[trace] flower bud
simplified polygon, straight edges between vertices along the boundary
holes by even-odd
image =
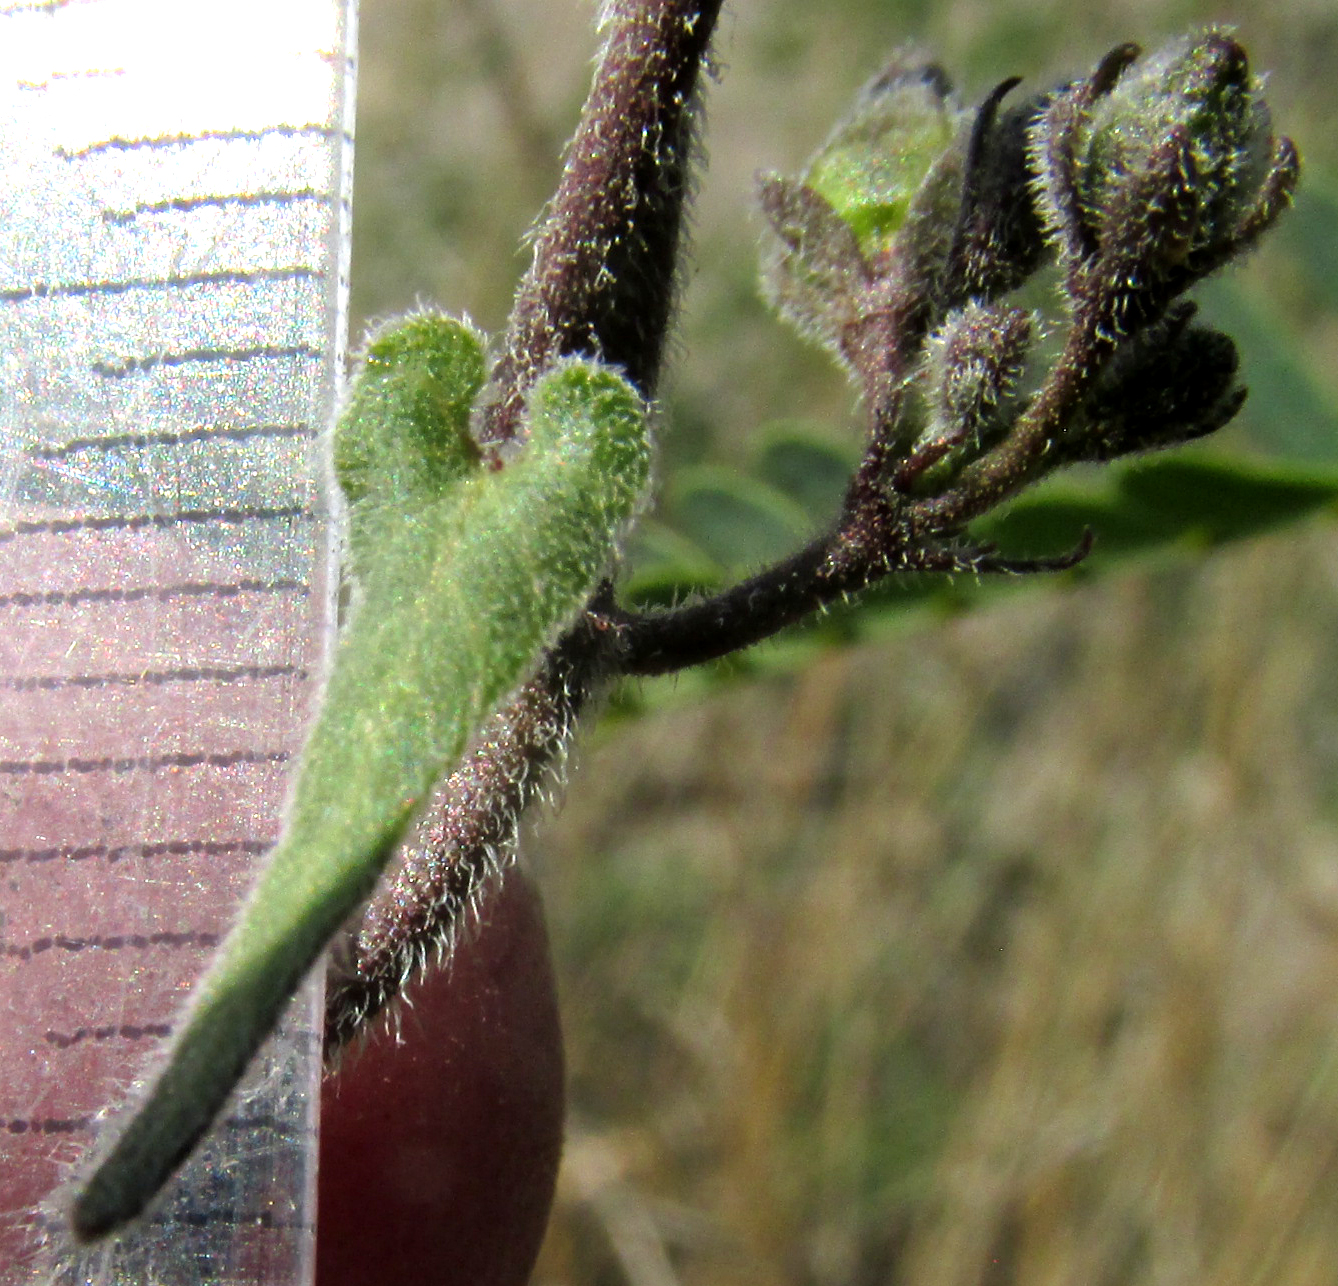
[[[775,235],[762,257],[763,290],[769,301],[799,332],[840,351],[842,331],[858,312],[858,302],[868,285],[869,270],[852,230],[822,197],[804,184],[776,175],[762,175],[759,182],[760,205]]]
[[[957,106],[943,71],[903,51],[861,91],[852,113],[838,126],[810,163],[802,181],[826,201],[854,233],[865,256],[871,258],[887,248],[907,217],[912,200],[935,164],[956,139],[966,114]],[[952,204],[944,213],[949,220],[955,213],[956,193],[952,194]]]
[[[1033,199],[1027,142],[1028,126],[1049,103],[1045,94],[999,114],[1000,103],[1020,81],[1012,77],[1000,83],[978,109],[965,154],[961,207],[951,250],[938,292],[946,307],[954,307],[970,298],[995,299],[1022,284],[1040,266],[1048,249]]]
[[[925,436],[928,440],[964,443],[979,449],[1006,426],[1006,412],[1023,371],[1031,343],[1033,316],[1018,308],[981,305],[973,302],[951,314],[944,325],[927,339],[921,368],[930,420]]]
[[[863,323],[876,314],[898,313],[902,334],[920,333],[927,302],[949,251],[961,198],[966,115],[956,105],[940,68],[904,52],[862,90],[850,115],[832,134],[798,179],[765,174],[760,181],[761,206],[775,236],[763,257],[764,290],[771,302],[803,333],[827,345],[857,368]]]
[[[1251,75],[1245,50],[1221,30],[1211,30],[1200,35],[1180,37],[1136,66],[1094,104],[1079,162],[1078,196],[1097,224],[1119,204],[1119,189],[1156,164],[1167,139],[1176,136],[1184,150],[1180,172],[1171,179],[1194,187],[1196,198],[1187,220],[1158,247],[1166,258],[1181,259],[1193,250],[1230,240],[1253,211],[1275,158],[1270,116],[1260,82]]]
[[[1274,138],[1261,82],[1251,74],[1245,50],[1222,29],[1179,38],[1139,63],[1134,46],[1113,50],[1092,76],[1065,88],[1031,126],[1030,145],[1042,214],[1068,265],[1085,265],[1084,274],[1070,277],[1070,291],[1104,291],[1106,321],[1116,331],[1135,329],[1160,314],[1175,296],[1250,244],[1287,205],[1300,167],[1290,140]]]
[[[1240,362],[1232,339],[1208,327],[1191,325],[1196,309],[1191,303],[1174,306],[1163,320],[1128,342],[1104,371],[1084,403],[1084,429],[1067,444],[1074,459],[1107,460],[1132,453],[1155,450],[1210,434],[1231,420],[1244,402],[1245,392],[1235,381]]]

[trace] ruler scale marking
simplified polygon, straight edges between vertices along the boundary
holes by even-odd
[[[302,264],[265,269],[223,271],[210,273],[178,274],[155,278],[138,278],[121,280],[56,283],[38,283],[18,289],[0,290],[0,303],[13,304],[35,299],[100,295],[115,295],[140,290],[167,290],[223,284],[246,284],[290,280],[323,280],[323,269],[318,265]]]
[[[59,1231],[39,1203],[176,1021],[179,999],[221,937],[256,864],[271,847],[329,627],[330,571],[313,440],[331,411],[346,307],[351,17],[344,0],[241,0],[221,11],[154,0],[56,0],[1,8],[0,70],[7,122],[0,139],[0,583],[0,983],[0,1051],[11,1074],[0,1094],[0,1191],[23,1207],[0,1210],[0,1286],[45,1280],[32,1230]],[[159,1286],[305,1281],[310,1269],[311,1075],[320,1047],[309,1006],[258,1062],[252,1095],[230,1107],[182,1186],[124,1245],[67,1261],[54,1282]]]

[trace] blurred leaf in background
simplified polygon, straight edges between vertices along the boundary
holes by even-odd
[[[1296,207],[1252,261],[1202,291],[1206,320],[1237,338],[1251,400],[1215,444],[1092,476],[1075,470],[1014,507],[992,535],[1029,552],[1055,552],[1089,524],[1099,538],[1090,568],[1043,584],[913,582],[743,656],[715,674],[629,686],[613,709],[643,714],[588,737],[560,817],[544,819],[527,846],[547,893],[564,1002],[571,1076],[571,1128],[558,1208],[536,1281],[562,1286],[789,1283],[795,1286],[1332,1283],[1338,1275],[1338,558],[1338,340],[1338,11],[1329,3],[1152,4],[1126,0],[1081,10],[1053,1],[737,0],[723,26],[679,342],[665,393],[660,504],[639,535],[630,591],[650,603],[718,584],[795,544],[825,520],[859,442],[842,376],[772,319],[756,296],[754,172],[797,169],[890,49],[912,39],[936,52],[972,100],[1012,73],[1034,89],[1085,67],[1123,39],[1152,45],[1191,26],[1234,21],[1307,165]],[[573,0],[364,0],[354,270],[355,313],[381,317],[427,299],[497,329],[527,252],[516,247],[550,189],[588,77],[594,5]]]

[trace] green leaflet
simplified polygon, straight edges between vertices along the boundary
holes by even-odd
[[[648,483],[649,453],[642,402],[626,380],[592,363],[572,360],[539,380],[528,402],[529,442],[500,472],[483,468],[467,430],[468,413],[484,375],[481,344],[465,326],[439,318],[418,317],[374,339],[335,439],[336,470],[350,502],[350,540],[359,596],[336,655],[325,698],[303,754],[284,834],[211,971],[198,987],[160,1077],[76,1199],[72,1220],[76,1236],[95,1239],[138,1214],[204,1132],[305,973],[372,885],[430,789],[459,756],[478,723],[527,676],[538,654],[576,614],[608,566]]]

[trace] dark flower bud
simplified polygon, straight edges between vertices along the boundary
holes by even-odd
[[[1039,267],[1048,252],[1043,229],[1032,196],[1027,142],[1029,125],[1047,104],[1049,96],[1031,100],[1000,114],[998,109],[1002,99],[1019,81],[1012,78],[1001,83],[979,107],[967,146],[961,200],[955,232],[938,293],[943,307],[954,308],[970,297],[993,299],[1020,285]]]
[[[1239,362],[1232,339],[1210,328],[1190,325],[1196,309],[1188,304],[1175,307],[1162,322],[1150,327],[1123,346],[1105,370],[1083,406],[1085,427],[1073,437],[1072,457],[1089,460],[1106,460],[1131,453],[1157,449],[1210,434],[1225,425],[1239,410],[1246,392],[1235,383]]]

